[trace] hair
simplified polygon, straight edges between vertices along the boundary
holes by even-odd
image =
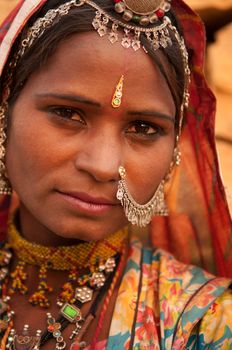
[[[26,51],[17,63],[17,66],[13,73],[11,85],[11,91],[9,101],[9,107],[13,105],[20,93],[23,87],[33,72],[45,65],[49,57],[51,57],[56,50],[59,44],[71,36],[75,34],[94,30],[92,26],[92,21],[95,15],[95,10],[90,6],[83,6],[71,9],[67,15],[63,16],[52,26],[46,29],[40,38],[35,40],[31,46]],[[170,36],[172,41],[172,46],[165,48],[161,48],[156,51],[153,50],[145,35],[141,33],[141,42],[154,63],[163,75],[170,90],[176,107],[176,126],[178,126],[178,117],[183,98],[185,79],[185,75],[181,52],[178,43],[175,38],[174,34],[170,32]],[[28,30],[39,17],[43,17],[50,9],[54,9],[64,3],[68,0],[49,0],[30,18],[13,46],[8,62],[11,62],[19,49],[19,45],[27,35]],[[114,5],[112,0],[94,0],[98,5],[117,19],[121,18],[114,10]],[[168,15],[173,23],[181,34],[181,31],[174,14],[171,10]],[[7,66],[3,74],[3,85],[4,83],[4,75],[7,71]]]

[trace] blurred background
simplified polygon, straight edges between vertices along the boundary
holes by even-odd
[[[218,103],[217,107],[216,128],[216,139],[221,167],[221,171],[228,197],[230,208],[232,210],[232,58],[232,0],[185,0],[187,4],[191,6],[201,17],[205,23],[208,43],[207,48],[207,57],[205,69],[207,79],[217,98]],[[0,0],[0,23],[5,18],[10,11],[18,2],[18,0]]]

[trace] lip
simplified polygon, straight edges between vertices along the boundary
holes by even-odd
[[[85,193],[81,192],[62,192],[58,191],[58,192],[65,201],[72,205],[76,210],[84,212],[88,214],[100,215],[104,214],[108,211],[114,207],[119,205],[119,203],[115,201],[113,201],[103,197],[93,197]]]

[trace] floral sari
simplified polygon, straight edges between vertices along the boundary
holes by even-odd
[[[118,294],[110,329],[109,340],[91,344],[86,350],[94,349],[121,350],[125,349],[152,350],[204,350],[208,349],[215,350],[227,350],[232,349],[232,290],[228,289],[231,281],[225,278],[218,278],[197,267],[184,264],[178,261],[171,255],[165,251],[160,249],[151,250],[150,248],[144,248],[139,238],[132,237],[129,256],[121,285]]]

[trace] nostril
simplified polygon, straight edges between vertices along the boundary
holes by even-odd
[[[81,152],[78,152],[75,159],[75,168],[79,171],[84,172],[94,179],[99,182],[112,182],[110,183],[118,182],[120,178],[118,170],[121,162],[121,153],[115,151],[115,147],[113,148],[106,145],[106,144],[99,147],[97,142],[90,146],[89,144],[87,149],[86,149]]]
[[[80,172],[84,173],[88,176],[94,179],[95,181],[100,182],[104,182],[117,183],[120,179],[118,171],[118,166],[111,166],[108,164],[99,164],[99,162],[83,162],[77,161],[75,165],[75,168]]]

